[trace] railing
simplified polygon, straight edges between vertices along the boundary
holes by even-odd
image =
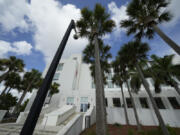
[[[93,108],[89,108],[89,110],[85,113],[84,117],[84,121],[83,128],[84,129],[88,128],[96,122],[96,116],[95,107],[91,107]]]

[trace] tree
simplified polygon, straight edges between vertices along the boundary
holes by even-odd
[[[167,129],[160,113],[157,106],[155,101],[149,88],[148,82],[146,80],[143,73],[142,69],[139,65],[139,61],[146,59],[147,59],[147,53],[149,50],[150,49],[147,43],[142,43],[139,41],[135,41],[133,42],[129,42],[123,46],[119,52],[120,57],[125,60],[124,62],[131,67],[134,65],[137,71],[138,72],[141,79],[143,85],[146,91],[149,96],[150,99],[156,115],[162,130],[164,135],[169,135],[169,133]]]
[[[9,110],[11,106],[12,108],[15,104],[16,106],[17,101],[17,97],[15,97],[10,93],[6,94],[4,94],[0,96],[0,103],[1,101],[0,106],[0,110]]]
[[[138,93],[140,90],[141,85],[142,83],[139,77],[139,74],[134,70],[135,71],[130,71],[130,73],[129,73],[131,77],[130,78],[130,86],[131,88],[134,93]]]
[[[106,82],[107,78],[107,74],[111,73],[110,72],[110,68],[112,66],[108,63],[108,59],[112,57],[112,56],[109,51],[111,47],[108,45],[104,45],[103,41],[99,39],[98,41],[99,43],[99,47],[100,61],[102,72],[103,83],[104,84],[108,83]],[[83,52],[83,61],[86,63],[90,64],[90,69],[92,78],[95,80],[95,61],[94,52],[95,48],[94,50],[94,45],[91,44],[92,45],[88,44],[90,45],[87,45]],[[104,91],[102,93],[103,97],[104,105],[105,119],[106,117],[106,113],[105,96]],[[104,85],[103,85],[103,89],[104,89]]]
[[[99,43],[99,49],[100,61],[102,73],[103,80],[104,84],[106,84],[106,80],[107,78],[106,74],[110,73],[111,64],[108,61],[108,60],[113,57],[112,56],[110,52],[109,52],[111,48],[109,45],[104,45],[103,41],[99,39],[98,41]],[[94,45],[90,44],[89,43],[83,51],[83,61],[88,64],[90,64],[90,69],[92,78],[95,80],[95,59],[94,52],[95,48],[94,50]]]
[[[2,95],[6,93],[6,90],[8,94],[13,87],[15,89],[19,87],[21,79],[18,73],[12,72],[11,74],[10,72],[5,80],[5,84],[4,82],[5,87],[2,93],[0,94]]]
[[[133,34],[134,33],[136,38],[141,39],[142,37],[146,37],[149,39],[153,38],[155,32],[178,54],[180,55],[180,47],[173,41],[164,33],[161,30],[157,25],[157,24],[161,24],[161,23],[170,21],[172,17],[172,16],[169,11],[165,10],[162,9],[164,9],[169,5],[169,1],[165,0],[133,0],[128,4],[126,12],[129,17],[130,18],[121,21],[120,23],[121,27],[127,28],[127,35]]]
[[[122,71],[120,67],[119,60],[120,59],[116,57],[116,60],[112,62],[112,66],[114,71],[114,74],[112,79],[113,83],[114,83],[118,86],[120,86],[122,95],[124,109],[125,117],[127,125],[129,125],[129,121],[127,111],[127,107],[124,95],[123,88],[123,84],[124,82],[122,78],[123,78]]]
[[[23,91],[23,92],[13,112],[13,113],[17,113],[19,110],[19,108],[21,104],[27,93],[32,91],[34,89],[38,89],[40,87],[40,83],[38,82],[41,82],[41,74],[38,70],[34,69],[33,68],[30,72],[26,72],[23,77],[23,80],[21,82],[20,90]]]
[[[94,10],[92,11],[87,8],[83,8],[81,11],[81,18],[76,22],[79,33],[79,36],[82,37],[88,38],[90,44],[95,46],[95,50],[94,54],[95,58],[95,72],[96,92],[96,134],[99,135],[106,135],[106,115],[104,111],[105,105],[103,97],[104,90],[103,83],[101,67],[100,63],[99,50],[98,39],[99,39],[107,33],[110,33],[115,25],[114,21],[110,19],[110,15],[106,12],[104,6],[103,8],[100,4],[96,4]]]
[[[25,101],[24,102],[20,107],[20,112],[24,112],[25,109],[29,101],[29,99],[28,99]]]
[[[179,79],[180,77],[180,64],[172,64],[172,62],[174,55],[167,55],[162,58],[159,57],[155,55],[152,55],[151,57],[153,61],[152,60],[152,64],[151,69],[153,70],[154,74],[157,74],[156,78],[161,80],[161,83],[160,81],[156,82],[155,80],[155,82],[158,86],[159,88],[160,84],[164,84],[169,85],[175,88],[175,89],[180,96],[180,90],[178,86],[178,82],[173,78],[175,78]],[[161,90],[162,89],[159,89],[159,93]]]
[[[127,69],[127,65],[125,64],[123,59],[122,59],[118,56],[117,56],[115,61],[114,62],[114,69],[115,73],[119,72],[121,75],[122,81],[125,82],[126,86],[127,86],[129,95],[131,100],[134,112],[135,117],[137,124],[138,131],[139,130],[141,130],[141,126],[139,120],[139,118],[137,112],[136,107],[133,96],[132,95],[129,85],[128,81],[129,77],[129,75]]]
[[[49,93],[51,97],[50,98],[50,102],[52,97],[52,96],[60,91],[58,89],[60,85],[58,83],[54,82],[55,83],[51,84],[50,88],[50,92]]]
[[[22,72],[24,67],[24,64],[22,60],[20,59],[18,59],[14,56],[10,56],[9,59],[5,59],[1,60],[3,59],[0,60],[3,64],[3,70],[5,71],[6,69],[6,72],[1,75],[0,78],[0,83],[7,78],[8,74],[12,72]]]

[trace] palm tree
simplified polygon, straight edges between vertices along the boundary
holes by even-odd
[[[8,94],[12,88],[16,89],[16,87],[17,89],[20,84],[21,79],[18,73],[12,72],[11,74],[10,72],[5,80],[5,84],[4,82],[5,87],[2,93],[0,94],[2,95],[6,93],[6,90]],[[8,88],[9,86],[9,90]]]
[[[41,73],[37,70],[36,69],[32,69],[30,72],[26,72],[23,77],[23,80],[21,82],[20,90],[23,91],[23,92],[13,112],[13,113],[17,113],[19,110],[19,108],[21,104],[27,93],[32,91],[33,89],[37,89],[41,86],[39,84],[41,83],[39,83],[41,80]]]
[[[112,66],[114,70],[114,74],[112,79],[113,83],[114,83],[118,86],[120,86],[121,90],[122,97],[123,101],[124,109],[125,117],[127,125],[129,125],[129,121],[127,111],[127,107],[124,95],[123,88],[123,84],[122,73],[121,69],[119,65],[119,58],[116,58],[116,60],[112,62]]]
[[[12,107],[15,106],[17,102],[17,97],[15,97],[10,93],[6,94],[0,95],[0,103],[1,101],[0,106],[0,110],[9,110],[11,106]]]
[[[134,69],[133,71],[129,71],[131,72],[129,73],[131,77],[130,78],[130,86],[132,90],[134,93],[137,93],[141,90],[140,89],[142,83],[139,77],[139,75]]]
[[[100,60],[101,67],[102,71],[103,83],[104,84],[108,83],[106,81],[107,77],[106,74],[110,73],[110,69],[111,65],[108,63],[108,59],[112,57],[112,56],[109,52],[111,47],[108,45],[104,45],[102,40],[99,39],[98,42],[99,42],[99,46]],[[90,69],[92,78],[95,80],[95,62],[94,49],[94,45],[91,44],[92,45],[88,44],[90,45],[87,45],[83,52],[83,61],[86,63],[90,64]],[[102,94],[103,95],[104,107],[104,111],[106,116],[106,110],[105,99],[104,90]],[[106,117],[104,118],[106,119]],[[106,122],[106,120],[104,121]],[[104,88],[104,85],[103,86]]]
[[[100,4],[96,4],[94,10],[92,11],[87,8],[83,8],[81,11],[81,16],[80,20],[77,21],[77,27],[79,31],[79,36],[82,37],[88,38],[90,44],[94,45],[95,50],[94,54],[95,60],[95,72],[96,92],[96,134],[99,135],[105,135],[106,133],[105,115],[106,115],[104,111],[105,105],[103,97],[103,93],[104,89],[103,84],[102,74],[100,62],[99,51],[98,39],[99,39],[107,33],[110,33],[115,25],[114,21],[110,19],[110,15],[106,12],[104,6],[103,8]]]
[[[111,66],[108,61],[108,60],[113,57],[112,56],[110,52],[109,52],[111,48],[109,45],[104,45],[103,41],[99,39],[98,41],[99,43],[99,47],[100,61],[102,73],[103,80],[104,84],[108,83],[106,81],[107,77],[106,74],[110,73],[110,70]],[[90,44],[89,43],[83,51],[83,60],[85,63],[90,64],[90,69],[92,78],[95,80],[95,59],[94,52],[95,48],[94,50],[94,45]]]
[[[179,68],[180,70],[180,64],[172,64],[172,62],[174,55],[167,55],[162,58],[159,57],[155,55],[152,55],[151,57],[153,61],[152,60],[152,65],[151,69],[153,70],[154,74],[157,74],[156,78],[162,80],[160,83],[160,81],[157,83],[159,87],[160,84],[164,84],[169,85],[175,88],[175,89],[180,96],[180,90],[178,86],[178,82],[173,78],[175,78],[179,79],[180,77],[180,73]]]
[[[137,71],[138,72],[141,79],[143,85],[146,91],[147,92],[152,103],[152,105],[153,107],[158,120],[161,127],[164,135],[169,135],[169,133],[167,129],[160,113],[157,106],[155,101],[149,88],[148,82],[146,80],[142,71],[142,69],[139,65],[139,61],[144,60],[142,59],[147,59],[147,53],[149,50],[150,49],[147,43],[142,43],[139,41],[135,41],[133,42],[129,42],[123,46],[119,52],[120,57],[125,60],[126,64],[127,64],[132,67],[134,65]]]
[[[58,88],[59,88],[60,85],[58,83],[54,82],[55,83],[51,84],[50,88],[50,92],[49,93],[51,97],[50,98],[49,102],[50,102],[53,95],[59,92]]]
[[[0,83],[7,78],[8,74],[12,72],[22,72],[24,67],[24,64],[22,60],[20,59],[18,59],[14,56],[10,56],[10,58],[8,59],[4,59],[0,61],[3,61],[3,66],[4,64],[3,69],[4,70],[6,70],[6,72],[0,76]]]
[[[116,65],[115,70],[120,72],[121,74],[121,76],[124,83],[125,81],[126,87],[127,85],[129,95],[131,100],[134,112],[135,117],[137,124],[138,131],[139,130],[141,130],[141,128],[140,124],[139,119],[136,108],[133,96],[132,96],[128,81],[129,75],[127,70],[127,66],[124,61],[125,60],[121,59],[121,57],[117,56],[115,61],[114,63],[115,67]]]
[[[164,33],[161,30],[157,25],[157,24],[161,24],[161,23],[170,21],[172,17],[172,16],[169,11],[165,10],[164,9],[169,5],[169,1],[165,0],[133,0],[128,4],[126,12],[129,17],[129,18],[120,22],[121,27],[123,27],[127,28],[127,35],[133,34],[134,33],[136,38],[141,39],[139,38],[146,37],[150,39],[153,38],[155,32],[176,52],[180,55],[180,47],[173,41]]]

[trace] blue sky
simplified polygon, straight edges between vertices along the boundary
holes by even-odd
[[[8,0],[3,0],[0,4],[0,10],[1,8],[0,17],[0,58],[8,57],[9,56],[14,55],[24,60],[27,70],[34,68],[43,71],[45,67],[46,63],[50,62],[58,46],[69,23],[71,19],[78,20],[80,17],[80,9],[86,6],[92,9],[97,2],[102,4],[107,10],[111,14],[111,18],[115,21],[117,26],[110,35],[105,36],[104,39],[105,43],[111,45],[111,53],[115,56],[117,52],[123,44],[128,42],[128,41],[132,40],[132,36],[128,37],[126,36],[125,29],[119,28],[119,22],[123,19],[127,18],[126,12],[125,12],[127,4],[130,1],[124,0],[69,0],[31,0],[30,5],[27,1],[21,0],[16,1]],[[180,1],[178,0],[172,0],[168,10],[170,10],[174,16],[171,22],[158,25],[162,30],[178,44],[180,45],[180,7],[179,9]],[[146,40],[149,44],[151,48],[149,54],[155,54],[161,56],[174,53],[174,51],[168,47],[168,45],[156,34],[153,40]],[[67,57],[73,53],[79,53],[83,50],[87,43],[87,39],[80,39],[76,41],[72,38],[73,32],[72,33],[66,47],[63,57]],[[174,58],[176,61],[180,61],[178,56]]]

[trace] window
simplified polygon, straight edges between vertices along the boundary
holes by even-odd
[[[112,73],[108,73],[107,78],[108,80],[112,80]]]
[[[53,80],[58,80],[60,75],[60,73],[55,73],[54,78],[53,76]]]
[[[142,108],[149,108],[147,101],[147,98],[140,98],[140,101]]]
[[[107,83],[108,87],[109,88],[114,88],[114,86],[112,82],[113,81],[108,81],[108,85]]]
[[[124,86],[122,87],[127,88],[127,85],[125,84],[122,85]]]
[[[113,103],[114,107],[120,107],[121,106],[120,102],[120,98],[113,98]]]
[[[81,103],[88,103],[88,97],[81,97]]]
[[[107,108],[108,106],[108,101],[106,97],[105,99],[105,104]]]
[[[64,63],[59,63],[57,67],[57,71],[62,71]]]
[[[156,97],[154,98],[158,108],[161,109],[166,109],[160,97]]]
[[[132,106],[132,102],[130,98],[126,98],[127,107],[130,108],[134,107]]]
[[[180,109],[180,106],[176,98],[177,97],[168,97],[168,99],[174,109]]]
[[[91,84],[92,89],[96,88],[95,87],[95,84],[93,80]]]
[[[73,105],[74,103],[74,97],[67,97],[67,105]]]

